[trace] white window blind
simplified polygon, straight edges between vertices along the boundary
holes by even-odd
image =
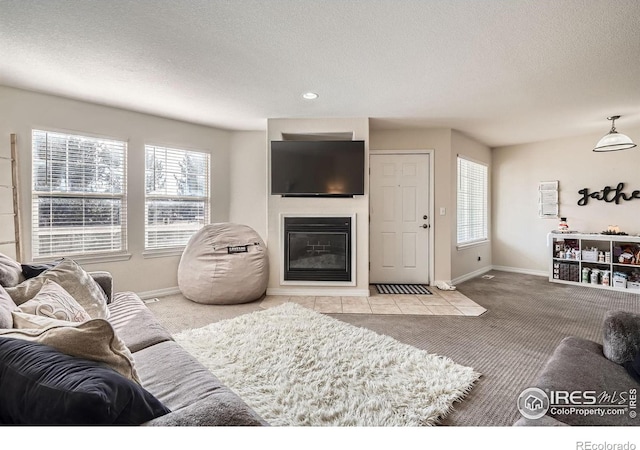
[[[38,130],[32,130],[32,257],[46,257],[75,256],[122,252],[126,250],[126,142]]]
[[[209,163],[210,155],[206,153],[153,146],[145,146],[146,162],[145,178],[146,188],[145,211],[145,249],[150,250],[170,249],[184,246],[195,231],[209,223],[210,210],[209,187]]]
[[[462,245],[488,240],[487,198],[488,194],[488,173],[486,165],[458,157],[457,162],[457,244]]]

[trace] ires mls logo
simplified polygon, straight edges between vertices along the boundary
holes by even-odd
[[[637,389],[630,389],[626,391],[613,391],[577,390],[573,391],[559,390],[542,390],[538,388],[528,388],[521,393],[517,401],[517,407],[522,416],[528,419],[539,419],[549,412],[551,416],[562,415],[603,416],[616,415],[620,416],[628,414],[631,419],[635,419],[637,415]]]
[[[535,420],[543,417],[548,411],[550,406],[550,402],[549,398],[545,392],[538,388],[527,388],[519,395],[517,402],[517,406],[520,413],[524,418]]]

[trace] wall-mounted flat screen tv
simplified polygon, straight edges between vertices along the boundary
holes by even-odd
[[[271,141],[271,194],[284,196],[329,197],[350,197],[364,194],[365,166],[365,148],[364,141],[323,141]]]

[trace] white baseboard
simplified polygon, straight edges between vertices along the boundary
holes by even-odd
[[[513,267],[492,265],[464,275],[456,278],[450,284],[455,285],[471,279],[482,275],[492,270],[503,271],[507,272],[518,273],[537,276],[547,277],[549,276],[548,272],[544,271],[540,271]]]
[[[494,270],[509,272],[525,274],[529,275],[540,276],[548,278],[550,274],[546,271],[542,271],[512,267],[504,266],[497,266],[495,265],[491,267]]]
[[[371,294],[368,289],[364,290],[360,289],[328,289],[306,288],[287,289],[279,288],[267,288],[267,295],[278,296],[350,296],[367,297]]]
[[[149,299],[151,298],[160,297],[177,294],[181,293],[180,288],[176,286],[174,287],[166,288],[155,290],[150,291],[138,292],[137,295],[143,300]]]
[[[371,294],[368,289],[354,289],[350,288],[340,289],[329,289],[305,288],[300,287],[295,289],[271,288],[267,288],[267,295],[292,296],[350,296],[367,297]],[[476,277],[480,276],[491,270],[519,273],[537,276],[548,277],[548,272],[504,266],[500,266],[492,265],[456,278],[448,283],[455,285]],[[182,293],[178,286],[142,292],[136,294],[143,300]]]
[[[494,268],[493,266],[487,266],[470,273],[461,276],[454,279],[453,279],[451,284],[455,285],[484,274],[488,272]]]

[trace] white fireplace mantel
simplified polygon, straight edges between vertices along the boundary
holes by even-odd
[[[350,214],[338,213],[331,214],[325,213],[307,213],[303,214],[297,213],[281,213],[279,216],[279,251],[280,285],[287,286],[304,286],[341,287],[349,287],[356,286],[356,217],[355,213]],[[285,218],[292,218],[309,217],[347,217],[351,218],[351,281],[302,281],[284,280],[285,267],[284,258],[285,247],[284,226]],[[335,289],[330,291],[324,290],[319,295],[364,296],[368,296],[368,291],[365,293],[351,289],[345,290]],[[296,294],[297,290],[287,289],[277,293],[275,289],[270,289],[268,293],[271,295],[298,295],[316,295],[303,288]]]

